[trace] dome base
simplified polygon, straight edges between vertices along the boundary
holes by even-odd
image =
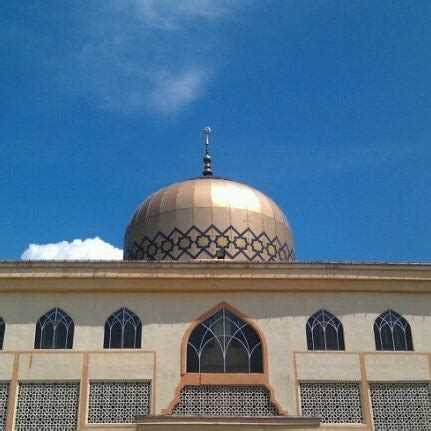
[[[145,236],[139,241],[135,241],[124,250],[124,260],[146,260],[150,261],[165,260],[223,259],[250,261],[294,261],[294,252],[286,242],[282,242],[277,236],[271,238],[264,231],[257,234],[248,228],[239,233],[232,225],[222,231],[216,225],[211,225],[203,231],[194,225],[185,232],[175,229],[168,234],[158,231],[155,236],[151,238]]]

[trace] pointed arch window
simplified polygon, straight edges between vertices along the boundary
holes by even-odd
[[[104,348],[140,348],[141,346],[142,323],[138,316],[127,308],[123,307],[112,314],[107,320],[105,324],[104,344]]]
[[[376,347],[376,350],[393,351],[413,351],[413,345],[410,325],[404,317],[392,310],[387,310],[376,318],[374,325],[374,331]]]
[[[3,345],[5,329],[5,323],[3,318],[1,316],[0,319],[0,350],[4,349],[3,348]]]
[[[313,314],[308,320],[306,324],[306,333],[308,350],[345,350],[343,326],[339,319],[326,310],[322,309]]]
[[[187,372],[196,373],[263,373],[263,359],[261,339],[255,329],[248,323],[224,307],[192,329],[187,345]]]
[[[73,345],[74,323],[71,317],[65,312],[59,308],[56,307],[45,314],[39,319],[36,325],[36,331],[34,347],[36,349],[71,349]]]

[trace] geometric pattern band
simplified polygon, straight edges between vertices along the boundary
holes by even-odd
[[[8,393],[9,385],[5,383],[1,383],[0,386],[0,430],[4,430],[5,428],[6,419],[7,413]]]
[[[364,423],[362,408],[361,395],[359,383],[343,382],[332,383],[326,382],[318,383],[300,382],[301,413],[305,416],[322,416],[322,423],[353,423],[357,424]]]
[[[124,260],[145,260],[149,261],[168,260],[178,260],[184,255],[191,259],[206,258],[218,258],[220,250],[224,250],[224,257],[228,259],[234,259],[239,256],[247,261],[294,261],[294,250],[285,242],[281,242],[277,236],[269,237],[265,232],[257,233],[248,228],[242,231],[237,230],[234,226],[230,226],[223,230],[214,225],[210,225],[205,229],[200,229],[196,226],[192,226],[184,232],[176,228],[167,234],[160,231],[151,238],[147,236],[127,246],[125,243]]]
[[[77,429],[79,398],[79,383],[20,383],[18,391],[15,427],[15,431],[73,431]]]
[[[110,381],[92,381],[90,384],[88,414],[88,423],[97,423],[101,424],[108,423],[115,423],[119,424],[126,423],[134,423],[137,416],[146,416],[150,414],[151,410],[151,385],[149,381],[130,381],[126,382]]]
[[[427,430],[431,430],[431,385],[426,382],[418,382],[416,383],[370,383],[370,389],[371,401],[373,414],[374,426],[376,431],[397,430],[422,431]]]
[[[256,386],[200,385],[198,386],[185,386],[181,391],[178,404],[174,407],[172,415],[177,416],[213,416],[236,417],[257,417],[278,416],[277,409],[270,399],[269,391],[264,386]]]

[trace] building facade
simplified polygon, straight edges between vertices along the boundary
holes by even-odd
[[[258,423],[284,416],[301,429],[380,429],[425,430],[430,428],[431,316],[431,266],[408,264],[251,263],[219,261],[162,263],[136,262],[31,262],[5,262],[0,265],[0,311],[3,321],[3,340],[0,354],[1,408],[0,422],[5,430],[59,429],[136,429],[135,416],[144,423],[143,429],[191,429],[183,420],[195,419],[197,430],[208,425],[199,422],[206,416],[252,417],[257,421],[241,429],[263,429]],[[231,350],[242,350],[242,356],[214,359],[216,350],[212,344],[206,359],[200,324],[212,328],[207,319],[215,315],[212,324],[221,344],[235,333],[238,340]],[[220,332],[219,322],[227,322],[242,331]],[[273,427],[283,429],[294,425],[276,422]]]
[[[295,262],[291,228],[282,211],[271,199],[251,187],[211,175],[210,156],[206,152],[204,176],[169,186],[146,199],[133,216],[125,233],[124,262],[0,262],[0,431],[49,430],[270,430],[431,430],[431,264],[396,264]]]

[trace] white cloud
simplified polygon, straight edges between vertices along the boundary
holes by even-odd
[[[74,50],[67,63],[61,66],[62,76],[60,84],[63,91],[78,94],[98,103],[104,109],[119,112],[153,112],[169,114],[179,111],[204,95],[220,61],[224,61],[221,48],[227,41],[225,34],[218,31],[218,23],[233,16],[233,10],[239,9],[241,0],[106,0],[91,2],[78,15],[78,26],[81,36],[81,43]]]
[[[203,85],[205,81],[204,72],[197,69],[191,69],[177,75],[173,75],[168,73],[161,73],[159,77],[156,80],[156,85],[151,96],[151,103],[159,112],[173,112],[179,110],[180,108],[198,98],[203,90]]]
[[[76,239],[70,242],[66,241],[62,241],[57,243],[45,244],[30,244],[28,248],[21,255],[21,260],[122,260],[123,252],[119,249],[97,237],[82,240]]]
[[[238,1],[228,0],[114,0],[117,7],[126,10],[128,9],[135,14],[147,25],[156,28],[166,30],[178,30],[184,21],[195,18],[208,19],[220,18],[232,10],[234,6],[238,6]]]

